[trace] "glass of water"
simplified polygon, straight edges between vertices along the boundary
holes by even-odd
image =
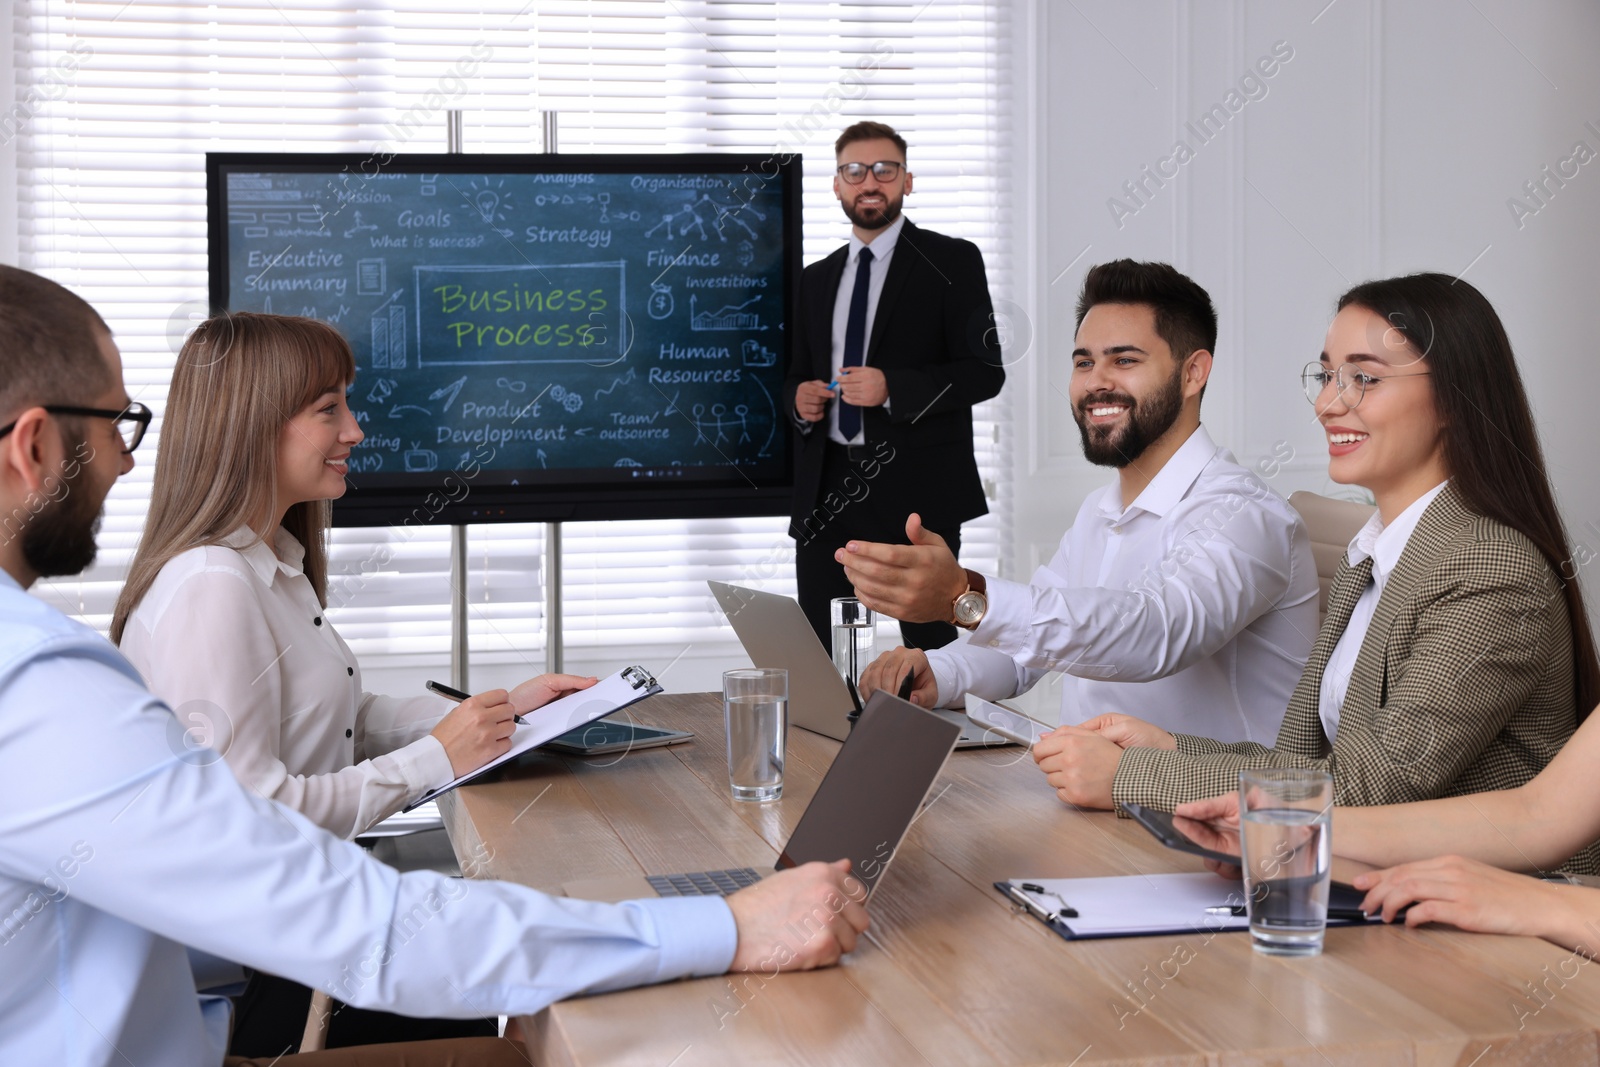
[[[832,653],[835,667],[852,686],[858,686],[861,673],[873,659],[876,620],[874,612],[854,597],[833,598],[830,603],[832,630]]]
[[[1242,860],[1252,943],[1257,951],[1274,955],[1316,955],[1322,951],[1329,895],[1331,867],[1331,814],[1334,790],[1331,776],[1323,771],[1294,768],[1243,769],[1240,774],[1240,808],[1242,831]]]
[[[788,680],[786,669],[751,668],[723,672],[723,688],[730,785],[734,799],[749,801],[777,800],[782,794],[787,718]]]

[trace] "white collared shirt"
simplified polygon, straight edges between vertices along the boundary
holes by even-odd
[[[874,256],[869,270],[863,358],[867,358],[865,346],[870,340],[877,310],[889,264],[905,222],[903,214],[876,235],[870,245],[863,243],[853,231],[849,239],[847,256],[834,302],[831,341],[833,380],[837,381],[843,365],[845,339],[849,310],[862,249],[870,247]],[[848,441],[838,427],[838,403],[829,407],[827,419],[829,438],[838,444],[860,444],[864,442],[864,430]]]
[[[1050,563],[1035,572],[1030,584],[987,578],[988,613],[966,641],[928,652],[942,706],[969,692],[992,700],[1029,689],[1047,671],[1063,671],[1061,723],[1076,723],[1109,711],[1134,715],[1167,729],[1232,742],[1273,743],[1317,632],[1318,584],[1307,531],[1296,511],[1199,428],[1186,440],[1133,502],[1123,509],[1119,479],[1088,496]]]
[[[550,897],[519,885],[452,879],[427,871],[401,874],[288,810],[241,787],[223,762],[188,743],[187,725],[144,689],[131,665],[102,637],[25,592],[0,570],[0,777],[8,791],[0,812],[0,1064],[94,1067],[221,1065],[228,1028],[227,999],[198,996],[187,946],[328,991],[350,1004],[430,1017],[534,1014],[564,996],[724,971],[733,957],[738,931],[721,898],[652,899],[613,905]]]
[[[429,732],[453,705],[429,693],[403,700],[363,692],[357,659],[327,619],[302,566],[304,547],[280,526],[270,547],[246,527],[234,532],[222,544],[188,550],[167,563],[128,620],[120,647],[155,694],[171,705],[194,739],[221,752],[241,783],[306,815],[311,821],[345,838],[356,836],[432,788],[455,778],[445,748]]]
[[[1319,715],[1330,746],[1336,737],[1342,707],[1357,658],[1389,576],[1398,562],[1422,514],[1448,482],[1442,482],[1410,505],[1386,528],[1379,513],[1374,512],[1349,545],[1347,551],[1348,565],[1355,566],[1370,556],[1373,560],[1372,581],[1357,600],[1348,623],[1331,653],[1323,674],[1319,691]]]

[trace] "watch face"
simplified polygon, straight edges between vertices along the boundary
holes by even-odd
[[[969,590],[956,599],[954,606],[955,622],[969,626],[975,625],[981,620],[987,609],[986,597],[981,593]]]

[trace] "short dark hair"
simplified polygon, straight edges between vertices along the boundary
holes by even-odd
[[[1338,298],[1338,310],[1357,305],[1382,318],[1427,365],[1443,439],[1443,455],[1452,483],[1468,509],[1519,531],[1535,545],[1562,584],[1573,637],[1576,713],[1580,723],[1600,699],[1600,664],[1577,576],[1571,545],[1555,499],[1527,395],[1504,324],[1486,297],[1468,282],[1442,273],[1420,273],[1360,283]]]
[[[86,302],[62,286],[39,275],[9,265],[0,265],[0,420],[8,421],[28,408],[50,404],[82,404],[111,386],[111,370],[98,344],[96,329],[110,333],[100,315]]]
[[[1217,331],[1217,316],[1208,293],[1194,281],[1168,264],[1122,259],[1096,265],[1086,275],[1076,308],[1076,327],[1080,326],[1089,309],[1100,304],[1126,304],[1150,306],[1154,312],[1156,333],[1169,345],[1175,358],[1180,362],[1199,349],[1214,353]]]
[[[847,145],[860,141],[879,139],[887,139],[894,143],[900,152],[903,160],[908,158],[906,141],[890,125],[874,121],[860,121],[846,128],[838,137],[835,144],[836,157]]]

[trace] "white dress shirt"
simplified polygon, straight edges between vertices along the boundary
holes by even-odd
[[[399,873],[292,812],[241,787],[221,760],[199,758],[173,713],[144,689],[131,665],[102,637],[31,596],[0,570],[0,777],[8,791],[0,812],[0,1064],[60,1067],[214,1067],[222,1062],[228,1001],[198,997],[185,945],[320,989],[356,1006],[430,1017],[470,1018],[530,1014],[565,996],[726,970],[736,949],[737,929],[721,898],[656,899],[609,905],[555,898],[507,883],[450,879],[431,872]]]
[[[120,647],[154,693],[172,707],[194,741],[220,751],[242,784],[297,811],[338,836],[354,837],[424,793],[455,778],[443,745],[428,733],[453,705],[429,693],[404,700],[363,693],[358,661],[327,619],[303,568],[304,547],[280,526],[270,547],[246,527],[232,534],[224,544],[192,549],[167,562],[128,621]]]
[[[906,219],[903,214],[876,235],[869,246],[852,232],[848,245],[848,250],[834,303],[831,341],[833,380],[837,381],[843,365],[845,337],[850,306],[862,249],[870,247],[874,256],[869,271],[863,354],[865,360],[867,342],[871,340],[873,325],[889,264]],[[830,440],[840,444],[863,444],[864,430],[848,441],[838,427],[838,403],[829,408],[827,418]]]
[[[1341,709],[1357,658],[1389,576],[1398,562],[1422,514],[1448,482],[1442,482],[1410,505],[1387,528],[1376,511],[1347,547],[1347,561],[1352,567],[1369,557],[1373,558],[1372,581],[1357,600],[1345,629],[1331,652],[1321,680],[1319,692],[1319,715],[1330,746],[1336,738]]]
[[[1088,496],[1050,563],[1036,571],[1030,584],[987,578],[988,613],[966,641],[928,652],[942,706],[969,692],[993,700],[1030,688],[1046,671],[1064,671],[1061,723],[1076,723],[1108,711],[1132,714],[1164,728],[1234,742],[1272,744],[1317,633],[1318,583],[1306,528],[1292,507],[1216,445],[1202,426],[1192,434],[1131,504],[1122,508],[1119,480]]]

